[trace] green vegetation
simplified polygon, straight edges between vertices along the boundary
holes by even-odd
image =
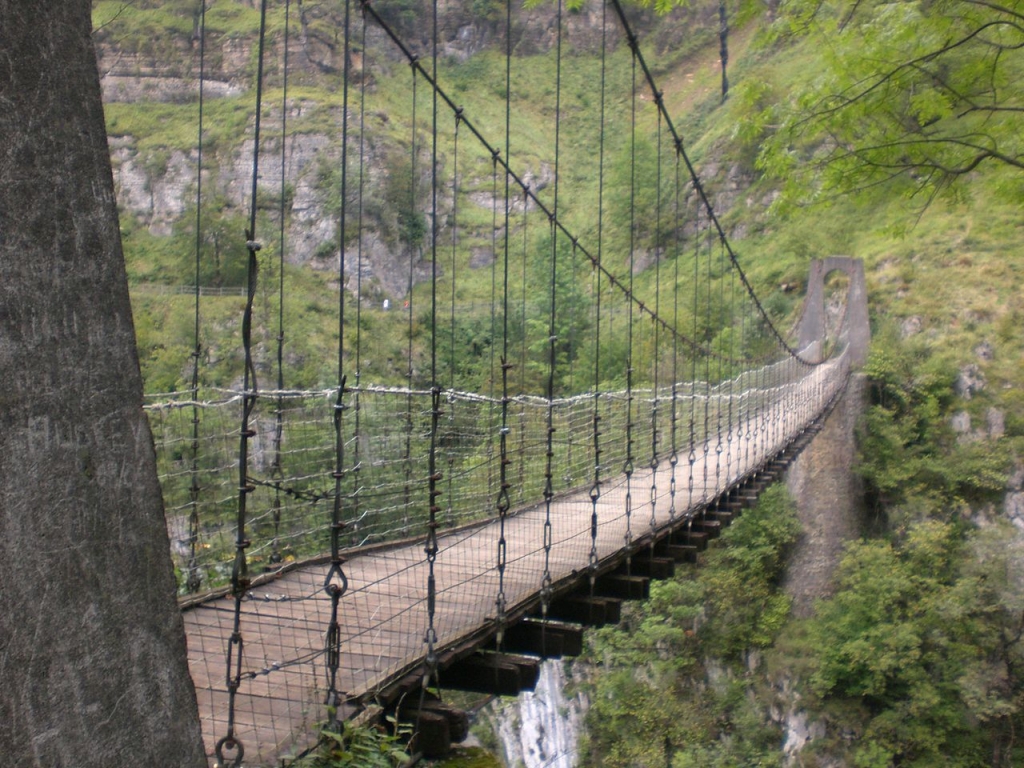
[[[902,344],[882,333],[866,366],[873,398],[864,422],[859,467],[882,519],[877,538],[851,543],[840,567],[835,596],[821,603],[814,618],[789,628],[786,654],[802,657],[800,669],[815,710],[858,735],[852,745],[832,744],[818,748],[850,753],[856,766],[999,766],[1016,764],[1021,758],[1011,734],[1023,724],[1024,680],[1019,673],[1024,659],[1020,545],[1009,525],[998,521],[977,528],[972,512],[996,504],[1005,488],[1011,447],[1019,451],[1019,437],[963,443],[955,439],[949,424],[954,402],[951,373],[939,356],[916,344]]]
[[[493,270],[469,266],[474,252],[492,247],[493,206],[473,201],[491,194],[492,160],[475,141],[461,142],[457,249],[448,255],[449,232],[440,233],[441,253],[431,254],[424,203],[429,187],[425,117],[429,99],[418,97],[415,132],[408,70],[375,64],[365,107],[370,150],[381,167],[365,171],[360,226],[354,219],[354,188],[360,175],[355,152],[349,153],[346,247],[354,246],[359,226],[373,230],[400,261],[419,258],[417,283],[432,257],[441,259],[439,295],[447,296],[455,279],[456,302],[480,309],[460,314],[442,343],[466,342],[441,351],[446,364],[467,389],[483,390],[495,381],[495,330],[504,326],[488,309],[495,300]],[[179,287],[195,284],[195,204],[184,190],[186,205],[169,238],[152,234],[156,228],[123,214],[124,239],[140,332],[140,353],[148,392],[182,389],[190,366],[186,351],[195,347],[188,301],[156,302],[152,285]],[[241,201],[225,198],[223,189],[237,171],[240,144],[251,132],[251,94],[207,99],[204,138],[204,196],[201,213],[199,285],[205,289],[240,289],[245,279],[244,227],[248,215]],[[566,137],[559,150],[574,191],[561,197],[562,216],[594,249],[598,142],[601,138],[593,85],[602,71],[596,55],[576,52],[563,67],[561,129]],[[546,388],[548,289],[551,236],[543,215],[516,215],[513,258],[526,264],[521,279],[516,266],[508,289],[517,314],[509,317],[508,347],[524,364],[514,386],[539,395]],[[108,104],[108,131],[121,142],[116,161],[143,170],[150,188],[171,172],[183,173],[195,160],[197,102],[180,104],[153,102]],[[195,53],[148,50],[144,41],[159,29],[170,42],[194,34],[199,3],[95,4],[99,44],[137,53],[154,68],[166,61],[188,62],[181,74],[194,76]],[[515,168],[539,172],[554,154],[553,52],[518,59],[512,73],[512,154]],[[567,241],[558,242],[559,347],[557,393],[577,392],[591,385],[594,353],[583,346],[597,286],[584,259]],[[607,131],[605,138],[610,184],[604,226],[605,262],[622,280],[630,266],[629,245],[633,224],[652,217],[657,197],[648,184],[639,188],[632,205],[628,194],[631,148],[628,131]],[[362,381],[404,384],[403,371],[410,367],[420,372],[416,385],[422,385],[426,316],[419,310],[407,325],[376,311],[384,294],[375,282],[362,288],[375,301],[363,307],[359,331],[374,338],[375,353],[366,360]],[[467,62],[441,61],[440,83],[460,99],[474,125],[493,141],[504,133],[504,62],[497,51],[482,51]],[[302,269],[286,269],[287,292],[303,298],[287,305],[288,345],[337,338],[336,286]],[[302,106],[289,122],[290,135],[323,134],[336,146],[341,102],[337,70],[299,72],[289,103]],[[342,208],[340,168],[334,156],[325,152],[306,175],[324,212],[336,217]],[[607,120],[622,120],[628,113],[628,49],[619,45],[609,59]],[[601,382],[619,386],[626,380],[625,323],[606,324],[601,336],[607,348],[600,374]],[[209,290],[202,300],[204,347],[225,350],[235,323],[206,323],[238,304]],[[246,22],[227,2],[206,15],[210,50],[220,50]],[[324,37],[328,20],[339,21],[343,3],[304,3],[299,18],[307,35]],[[280,73],[270,67],[263,129],[271,147],[277,141]],[[201,361],[204,385],[230,386],[237,353]],[[278,226],[275,190],[259,187],[257,231],[266,239]],[[332,370],[303,368],[285,373],[288,386],[326,386],[337,376]],[[650,228],[636,243],[638,250],[668,249],[668,216],[659,232]],[[656,176],[657,157],[651,140],[638,135],[637,153],[644,159],[643,176]],[[730,333],[715,341],[727,320],[719,318],[699,332],[708,343],[726,349]],[[265,242],[261,257],[261,284],[273,281],[275,244]],[[324,266],[337,256],[337,238],[316,245],[314,258]],[[259,345],[273,340],[272,314],[258,316]],[[439,137],[442,171],[453,162],[453,136]],[[277,9],[267,30],[272,50],[284,33]],[[414,307],[429,306],[428,286],[416,285],[410,299]],[[355,302],[348,303],[346,349],[353,349]],[[297,226],[291,211],[295,188],[285,189],[286,226]],[[671,198],[673,179],[666,169],[660,198],[664,207]],[[638,274],[638,292],[652,294],[652,275]],[[653,109],[640,103],[640,125],[653,126]],[[548,206],[553,203],[548,180],[535,189]],[[669,303],[673,292],[667,279],[661,283],[659,300]],[[313,361],[313,344],[288,356]],[[214,77],[230,65],[211,53]],[[228,47],[251,46],[253,29]],[[637,385],[654,373],[637,371]],[[269,296],[262,304],[272,313],[275,301]],[[641,342],[652,347],[656,339],[648,333]],[[408,152],[414,142],[419,148],[415,159]],[[684,307],[681,322],[691,323]]]
[[[923,205],[943,191],[962,195],[972,186],[971,172],[983,165],[1005,165],[1019,174],[1024,168],[1021,140],[1021,104],[1016,86],[1024,69],[1018,53],[1024,43],[1024,9],[1018,1],[1004,5],[954,0],[923,4],[908,2],[827,3],[792,1],[772,31],[784,41],[791,37],[821,43],[820,71],[770,107],[775,127],[760,156],[763,168],[784,178],[798,200],[838,191],[876,194],[880,185],[889,193],[921,197]]]
[[[851,752],[856,766],[976,766],[1017,764],[1022,756],[1011,734],[1020,727],[1024,688],[1017,672],[1024,658],[1019,592],[1006,579],[1014,557],[1020,557],[1001,530],[971,536],[954,524],[922,519],[890,539],[852,544],[841,566],[836,597],[823,603],[807,628],[811,667],[809,689],[820,698],[825,711],[844,711],[843,726],[860,731]]]
[[[999,520],[977,525],[972,510],[990,509],[1005,488],[1011,448],[1020,449],[1018,438],[958,443],[948,425],[954,402],[951,372],[924,347],[903,344],[882,333],[867,365],[873,399],[863,426],[859,469],[876,504],[876,537],[850,543],[838,572],[834,596],[819,603],[815,617],[797,622],[788,618],[789,600],[776,587],[797,527],[780,486],[772,489],[755,509],[736,521],[694,574],[653,586],[651,600],[628,614],[620,627],[594,632],[588,658],[597,666],[590,685],[587,766],[782,765],[779,713],[794,705],[793,689],[810,721],[824,721],[828,735],[806,751],[805,760],[840,759],[862,768],[898,766],[1011,766],[1024,758],[1014,736],[1024,724],[1024,562],[1020,540],[1010,525]]]
[[[725,531],[718,545],[709,550],[698,568],[666,582],[652,583],[650,600],[639,606],[630,606],[620,626],[600,629],[591,635],[586,657],[595,665],[587,724],[587,766],[662,766],[669,760],[673,766],[781,765],[779,728],[759,708],[754,694],[766,694],[764,682],[749,664],[752,654],[769,646],[786,621],[790,599],[778,588],[787,550],[795,541],[800,529],[791,502],[782,486],[777,484]]]
[[[338,723],[336,728],[325,726],[320,730],[319,744],[311,755],[291,763],[296,768],[400,768],[408,763],[409,756],[403,745],[403,738],[408,738],[409,734],[406,729],[391,723],[393,732],[389,732],[383,725],[355,725]]]
[[[865,415],[859,449],[859,470],[881,509],[893,515],[910,506],[918,517],[923,515],[947,518],[986,503],[996,502],[1004,490],[1011,459],[1011,442],[1017,448],[1024,447],[1020,439],[970,440],[958,439],[951,426],[952,410],[958,406],[953,388],[956,372],[941,355],[920,344],[900,343],[889,333],[878,334],[864,371],[871,381],[871,404]]]

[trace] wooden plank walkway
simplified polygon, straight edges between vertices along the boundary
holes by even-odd
[[[243,680],[236,697],[234,733],[245,749],[245,765],[278,765],[278,757],[305,747],[316,724],[323,720],[326,678],[323,649],[331,602],[323,590],[328,565],[302,565],[267,584],[253,588],[242,606]],[[637,468],[629,480],[619,475],[604,482],[597,506],[598,526],[594,547],[601,562],[618,556],[628,544],[655,530],[670,527],[749,475],[782,449],[823,410],[831,395],[811,377],[795,384],[787,396],[793,410],[786,421],[792,426],[769,443],[736,439],[729,452],[699,451],[692,468],[687,455],[681,455],[677,466],[674,516],[669,492],[673,470],[666,456],[656,468]],[[370,694],[421,664],[425,653],[427,564],[421,543],[352,556],[344,566],[349,588],[340,603],[342,657],[337,688],[351,698]],[[497,563],[499,524],[495,522],[441,536],[435,568],[437,591],[435,624],[439,648],[451,647],[493,621],[499,586]],[[191,673],[196,687],[206,747],[212,761],[215,743],[227,733],[228,709],[226,648],[233,628],[234,600],[229,595],[184,610]],[[544,528],[546,512],[543,505],[522,510],[506,520],[507,563],[503,589],[510,609],[536,599],[545,571]],[[590,521],[593,508],[588,488],[553,501],[551,508],[552,541],[547,564],[555,584],[586,572],[591,551]],[[626,515],[628,493],[632,514]]]

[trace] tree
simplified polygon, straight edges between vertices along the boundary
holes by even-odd
[[[975,535],[946,523],[921,520],[890,540],[851,543],[841,565],[835,597],[821,603],[809,626],[812,690],[828,700],[857,704],[861,723],[848,725],[862,734],[852,746],[855,766],[1019,765],[1014,735],[1020,728],[1021,686],[1017,674],[1021,658],[1020,578],[1020,546],[1006,529]]]
[[[968,174],[985,164],[1024,171],[1024,103],[1018,83],[1024,71],[1024,3],[974,0],[820,2],[816,0],[796,0],[785,6],[783,23],[791,33],[809,36],[825,67],[760,124],[772,124],[777,128],[763,146],[760,162],[764,169],[791,180],[804,198],[827,192],[863,191],[885,183],[929,203],[938,193],[960,191]]]
[[[0,136],[0,382],[0,714],[0,742],[5,763],[16,766],[205,766],[194,691],[187,670],[183,627],[177,604],[151,436],[141,405],[142,394],[93,46],[89,0],[0,0]]]

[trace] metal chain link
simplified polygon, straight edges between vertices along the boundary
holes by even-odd
[[[243,312],[241,332],[244,360],[242,414],[239,436],[239,481],[236,529],[236,549],[231,578],[231,592],[234,598],[233,628],[226,654],[226,682],[228,694],[228,713],[225,736],[216,743],[217,766],[240,766],[244,753],[244,747],[234,734],[235,703],[242,676],[242,661],[244,646],[241,631],[241,604],[250,584],[246,551],[251,542],[246,538],[247,508],[248,497],[255,489],[248,476],[249,442],[257,434],[251,425],[258,387],[252,351],[252,314],[258,283],[258,252],[262,246],[256,239],[256,192],[259,174],[260,123],[263,84],[263,74],[267,0],[262,0],[260,8],[256,101],[249,224],[246,231],[247,265],[247,289],[246,304]],[[234,757],[225,755],[234,752]]]
[[[598,562],[598,558],[596,542],[598,529],[598,506],[601,496],[601,457],[602,451],[600,439],[602,433],[600,429],[601,418],[599,404],[600,392],[594,392],[594,406],[592,418],[592,425],[594,468],[593,482],[589,492],[591,503],[591,513],[590,528],[591,546],[588,561],[588,569],[591,592],[593,590]]]
[[[654,398],[652,403],[651,420],[652,442],[651,446],[652,456],[649,468],[651,469],[650,506],[651,515],[649,523],[652,534],[656,532],[657,526],[656,506],[657,502],[657,471],[660,464],[660,458],[658,452],[658,406],[657,385],[655,384]]]
[[[424,688],[428,686],[431,680],[436,680],[438,660],[436,653],[436,645],[438,638],[435,626],[437,592],[435,566],[439,549],[437,535],[438,525],[437,514],[440,510],[437,500],[442,493],[438,484],[443,479],[442,474],[437,469],[437,439],[440,419],[444,414],[441,408],[441,388],[435,385],[431,390],[431,444],[428,458],[429,466],[428,486],[429,514],[425,547],[428,568],[427,587],[427,608],[428,624],[424,637],[424,642],[427,646],[427,654],[425,659],[426,669]]]
[[[507,542],[505,537],[507,516],[511,506],[509,491],[508,468],[512,461],[508,455],[508,437],[511,430],[508,424],[508,406],[511,399],[508,395],[508,372],[515,366],[502,357],[501,362],[503,396],[501,400],[502,416],[502,425],[499,432],[499,492],[497,500],[497,509],[499,517],[499,538],[497,546],[497,568],[499,579],[498,591],[495,601],[496,609],[497,643],[500,648],[503,642],[506,620],[507,600],[505,592],[505,573],[507,566]]]

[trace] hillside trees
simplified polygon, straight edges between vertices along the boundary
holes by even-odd
[[[780,107],[769,107],[771,114],[760,123],[771,130],[759,156],[762,169],[789,180],[791,196],[803,201],[824,193],[865,192],[884,184],[927,205],[938,193],[963,193],[969,173],[982,166],[999,166],[1017,171],[1024,169],[1024,102],[1019,85],[1024,66],[1024,2],[975,0],[829,2],[793,0],[783,6],[783,15],[774,30],[786,36],[810,36],[822,54],[824,67]]]
[[[810,626],[811,689],[831,706],[844,701],[855,706],[845,710],[844,726],[859,734],[852,747],[855,766],[1016,765],[1015,738],[1024,699],[1019,671],[1024,649],[1021,642],[1020,546],[1007,531],[995,529],[971,536],[952,524],[926,520],[913,524],[890,541],[874,540],[851,544],[841,566],[835,598],[822,603]]]
[[[1006,439],[961,441],[949,426],[950,412],[958,406],[951,387],[955,374],[947,359],[919,342],[899,340],[893,330],[882,325],[864,369],[870,383],[871,400],[858,436],[858,469],[886,522],[884,536],[849,544],[837,574],[834,596],[819,603],[814,617],[787,632],[806,635],[807,642],[788,654],[803,666],[808,693],[820,700],[812,706],[853,736],[824,748],[846,754],[855,766],[1006,766],[1020,762],[1014,735],[1021,728],[1022,682],[1021,541],[1011,526],[970,510],[993,509],[1005,489],[1011,448]]]
[[[609,767],[673,765],[679,768],[746,765],[781,766],[780,733],[759,705],[749,665],[749,653],[770,647],[787,617],[791,600],[778,588],[787,553],[801,532],[794,506],[782,485],[774,485],[722,534],[722,546],[709,549],[702,566],[692,573],[651,585],[651,600],[630,612],[619,626],[598,629],[589,640],[588,654],[600,667],[589,683],[591,707],[587,715],[588,744],[583,764]]]
[[[967,506],[996,502],[1004,490],[1011,461],[1010,448],[1006,441],[959,441],[950,424],[954,401],[953,385],[955,370],[926,347],[898,340],[885,331],[876,336],[864,370],[871,383],[871,400],[860,431],[858,450],[858,472],[867,482],[869,494],[894,520],[904,514],[949,518]]]
[[[142,392],[94,52],[88,0],[55,0],[46,3],[0,0],[0,133],[5,139],[0,155],[0,493],[0,738],[6,763],[15,766],[205,766],[195,695],[188,673],[182,620],[177,605],[151,434],[141,406]]]

